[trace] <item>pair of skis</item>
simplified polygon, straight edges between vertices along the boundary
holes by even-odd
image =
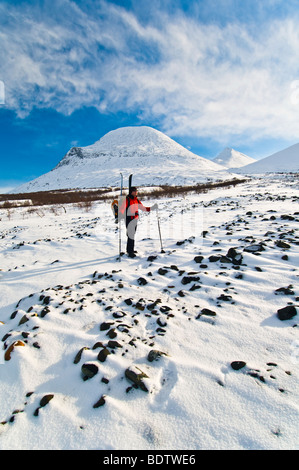
[[[121,189],[120,187],[121,194],[119,202],[118,213],[119,233],[119,261],[121,261],[121,255],[122,257],[121,248],[121,223],[120,208],[122,207],[123,201],[123,194],[122,196],[123,190],[123,175],[121,172]],[[161,247],[161,253],[165,253],[164,249],[163,249],[161,233],[160,222],[158,213],[158,209],[157,211],[157,218],[159,234]],[[129,193],[130,195],[132,184],[132,179],[133,175],[131,174],[130,173],[129,180]]]
[[[124,202],[123,189],[123,175],[124,174],[120,173],[121,177],[120,196],[118,203],[118,215],[119,231],[118,229],[119,235],[119,260],[121,263],[121,258],[122,254],[121,249],[121,214],[120,209],[122,206]],[[132,175],[133,177],[132,173],[129,177],[129,194],[132,186]]]

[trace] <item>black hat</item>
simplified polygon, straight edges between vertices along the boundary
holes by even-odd
[[[130,195],[133,191],[137,191],[137,187],[136,186],[132,186],[129,191]]]

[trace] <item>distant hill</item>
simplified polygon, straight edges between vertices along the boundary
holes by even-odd
[[[227,168],[238,168],[249,164],[256,161],[256,160],[238,151],[231,148],[227,147],[218,154],[212,161]]]
[[[235,173],[250,174],[259,174],[273,172],[295,172],[299,171],[299,143],[298,143],[287,148],[255,162],[238,169],[234,169]]]

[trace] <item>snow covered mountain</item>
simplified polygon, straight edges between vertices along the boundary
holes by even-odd
[[[108,133],[92,145],[84,147],[72,147],[54,169],[32,181],[18,187],[12,192],[29,192],[58,189],[107,187],[108,186],[119,186],[120,172],[125,175],[134,174],[134,184],[142,185],[176,184],[181,185],[202,182],[208,179],[226,179],[232,177],[225,169],[216,163],[199,156],[189,151],[161,132],[150,127],[141,126],[139,127],[126,127],[115,130]]]
[[[242,153],[231,148],[227,147],[218,154],[212,161],[227,168],[238,168],[247,165],[256,161],[256,160]]]
[[[287,148],[262,159],[256,162],[250,164],[238,169],[232,170],[237,173],[248,174],[277,173],[275,172],[295,172],[299,171],[299,143],[298,143]]]

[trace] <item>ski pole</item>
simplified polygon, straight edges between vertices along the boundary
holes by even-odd
[[[162,240],[161,233],[160,224],[158,212],[158,208],[157,210],[157,217],[158,227],[160,240],[161,248],[161,253],[165,253],[164,248],[163,250]]]
[[[118,213],[119,231],[119,262],[121,262],[121,220],[120,213],[122,197],[123,185],[123,174],[121,173],[120,172],[121,176],[121,197],[119,201]]]

